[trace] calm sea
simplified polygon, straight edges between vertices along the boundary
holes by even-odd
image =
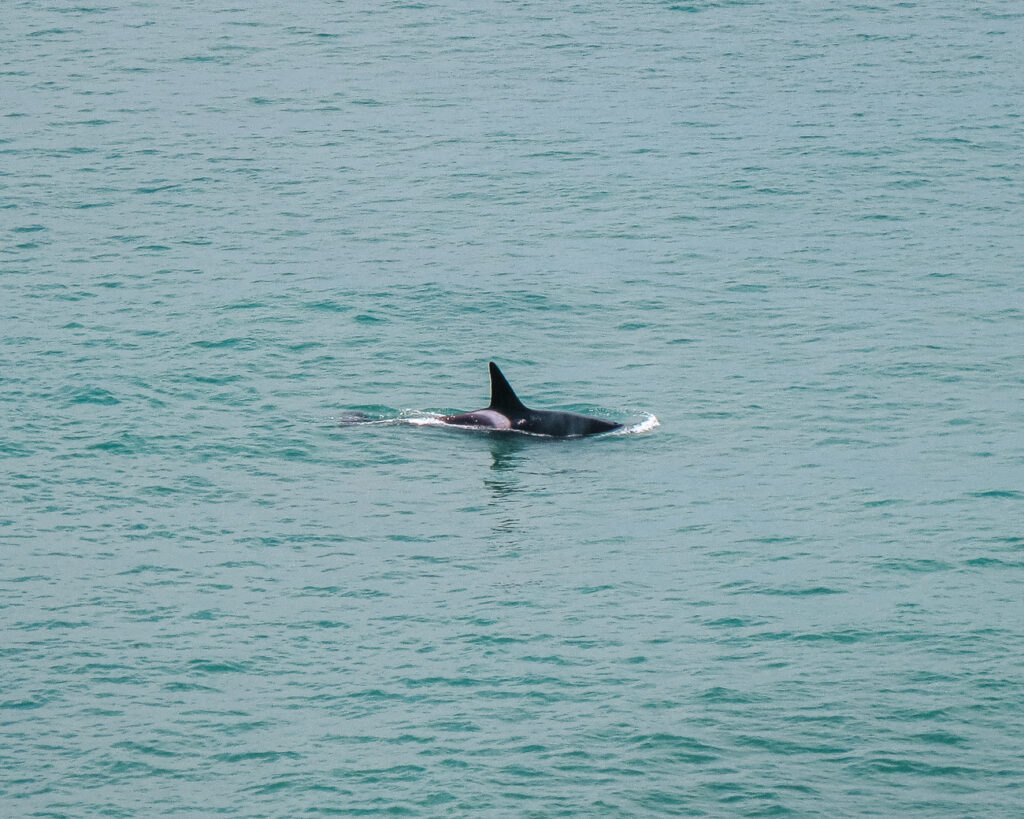
[[[1018,0],[852,4],[733,2],[244,3],[16,0],[4,4],[0,59],[0,817],[401,815],[414,816],[1021,816],[1024,807],[1024,13]],[[633,433],[562,442],[460,432],[414,423],[341,426],[349,411],[408,421],[486,405],[492,358],[530,406],[577,411],[634,424]]]

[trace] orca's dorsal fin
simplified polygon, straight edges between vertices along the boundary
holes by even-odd
[[[521,402],[496,364],[492,361],[489,365],[491,384],[491,400],[488,409],[496,410],[507,415],[509,411],[522,411],[527,409]]]

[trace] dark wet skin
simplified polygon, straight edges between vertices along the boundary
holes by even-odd
[[[490,361],[491,387],[491,404],[486,408],[465,413],[453,414],[439,417],[444,424],[456,427],[504,432],[515,432],[555,438],[573,438],[594,435],[622,428],[622,424],[569,412],[537,410],[531,409],[522,404],[496,365]],[[339,426],[367,423],[380,419],[358,410],[352,410],[344,413],[338,420]]]
[[[466,413],[442,416],[441,421],[454,426],[489,429],[497,431],[511,431],[558,438],[582,437],[611,431],[622,428],[622,424],[568,412],[537,410],[531,409],[522,404],[495,363],[490,361],[491,387],[491,403],[487,408]]]

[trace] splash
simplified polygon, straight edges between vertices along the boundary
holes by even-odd
[[[398,418],[395,422],[408,424],[416,426],[446,426],[439,415],[435,415],[419,413],[415,415]]]
[[[338,426],[386,426],[401,425],[424,426],[443,426],[442,416],[437,413],[432,413],[408,409],[400,411],[396,414],[373,414],[358,410],[348,411],[332,417],[332,421]]]
[[[622,435],[647,433],[660,426],[660,422],[653,413],[647,413],[645,418],[634,424],[624,426],[623,428],[609,434],[613,435]]]

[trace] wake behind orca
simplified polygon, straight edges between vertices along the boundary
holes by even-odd
[[[489,364],[491,384],[491,400],[487,408],[465,413],[441,416],[440,420],[445,424],[457,427],[516,432],[558,438],[576,438],[621,429],[624,425],[617,423],[568,412],[530,409],[521,402],[496,364],[492,360]]]

